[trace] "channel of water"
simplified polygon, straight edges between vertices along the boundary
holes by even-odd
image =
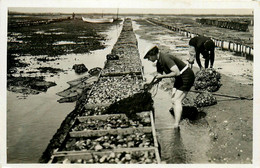
[[[31,56],[26,56],[19,58],[32,63],[28,70],[43,66],[48,66],[65,70],[65,72],[62,72],[56,75],[44,74],[39,74],[46,76],[46,81],[54,81],[57,85],[48,89],[48,91],[37,95],[24,95],[7,91],[7,163],[37,163],[42,153],[66,116],[74,109],[75,103],[63,103],[61,104],[56,101],[61,98],[55,94],[69,87],[69,86],[66,82],[76,79],[85,75],[77,75],[72,68],[73,65],[81,63],[85,64],[88,69],[99,67],[103,68],[106,59],[106,55],[109,54],[120,33],[122,28],[122,24],[113,26],[110,30],[102,33],[108,34],[108,40],[105,42],[106,48],[102,50],[97,50],[87,54],[72,54],[61,56],[59,60],[49,62],[45,63],[37,64],[35,57]]]

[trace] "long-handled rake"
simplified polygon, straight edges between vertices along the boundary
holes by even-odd
[[[142,90],[146,92],[150,90],[151,90],[154,85],[159,83],[162,79],[156,79],[156,76],[155,76],[150,83],[144,85],[144,88]]]
[[[234,98],[242,100],[253,100],[253,98],[251,98],[240,96],[236,96],[224,94],[218,93],[211,93],[212,95],[226,97],[230,98]],[[190,90],[190,92],[201,93],[205,92],[204,91]]]

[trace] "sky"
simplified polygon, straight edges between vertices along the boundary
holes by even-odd
[[[73,13],[71,12],[78,13],[117,13],[117,9],[118,9],[119,13],[123,14],[127,13],[134,14],[132,13],[145,14],[223,14],[242,15],[240,14],[248,15],[252,14],[253,9],[240,9],[242,8],[236,9],[206,9],[202,8],[194,9],[189,8],[183,9],[174,9],[176,8],[170,9],[159,9],[155,8],[155,9],[151,8],[36,8],[32,7],[28,8],[28,7],[24,8],[26,7],[13,8],[11,7],[7,9],[11,12],[15,12],[36,13]]]
[[[244,15],[252,14],[253,9],[256,3],[249,0],[192,0],[127,0],[43,0],[1,0],[4,1],[9,11],[23,12],[34,13],[73,13],[71,12],[80,13],[116,13],[118,8],[120,13],[132,13],[147,14],[151,13],[156,14],[225,14]]]

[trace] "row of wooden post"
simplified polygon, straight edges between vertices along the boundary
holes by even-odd
[[[211,39],[215,42],[215,46],[220,47],[222,49],[235,52],[237,53],[241,53],[241,56],[246,57],[247,55],[249,56],[253,56],[253,48],[242,44],[237,43],[230,41],[226,41],[218,39],[211,37]],[[170,29],[168,30],[176,31],[185,36],[191,38],[199,35],[200,34],[195,34],[191,32],[189,32],[180,28],[179,28],[162,23],[153,19],[149,19],[147,20],[156,24],[164,27]],[[226,44],[228,45],[225,45]]]

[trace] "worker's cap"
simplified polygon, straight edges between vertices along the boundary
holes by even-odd
[[[215,43],[211,40],[207,40],[204,44],[205,49],[209,51],[215,48]]]
[[[150,56],[156,55],[159,51],[158,47],[156,46],[154,46],[145,54],[144,59],[146,59]]]
[[[192,46],[196,46],[196,37],[195,39],[194,37],[189,40],[189,45]]]

